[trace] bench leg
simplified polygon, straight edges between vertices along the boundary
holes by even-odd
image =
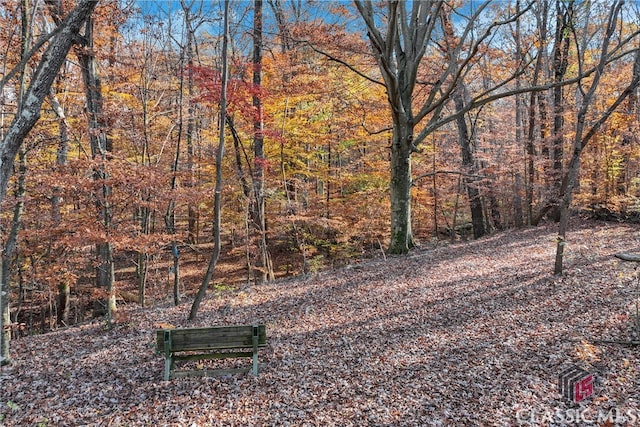
[[[256,376],[258,375],[258,327],[257,325],[253,325],[253,335],[252,339],[253,349],[253,375]]]
[[[164,376],[164,380],[167,381],[170,379],[170,373],[172,365],[172,358],[170,357],[165,357],[165,363]]]
[[[164,376],[164,380],[167,381],[170,379],[170,373],[174,366],[174,360],[172,350],[172,341],[171,330],[164,330],[163,334],[164,344],[165,365]]]
[[[257,351],[254,351],[253,354],[253,375],[257,376],[258,374],[258,355]]]

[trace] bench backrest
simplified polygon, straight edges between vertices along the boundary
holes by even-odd
[[[171,351],[213,350],[218,349],[249,348],[253,346],[253,337],[256,332],[258,339],[258,346],[262,347],[266,346],[266,328],[264,324],[260,325],[248,325],[226,326],[199,328],[165,329],[157,330],[157,349],[161,352],[165,352],[165,342],[169,340]]]

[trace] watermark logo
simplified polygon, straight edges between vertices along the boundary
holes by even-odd
[[[585,370],[576,366],[572,366],[559,375],[559,391],[562,396],[573,402],[579,402],[594,394],[593,375]]]
[[[560,425],[564,426],[579,425],[579,426],[592,425],[596,426],[615,425],[636,426],[640,420],[640,413],[637,409],[625,408],[594,409],[586,407],[581,408],[559,409],[545,409],[523,408],[516,411],[516,417],[517,425],[523,426]]]

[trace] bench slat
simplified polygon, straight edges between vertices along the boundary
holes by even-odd
[[[240,352],[210,353],[198,354],[176,355],[173,356],[174,360],[202,360],[221,359],[234,358],[249,357],[253,357],[253,352],[249,351],[247,352]]]
[[[239,326],[226,326],[207,328],[190,328],[169,330],[171,335],[171,350],[175,352],[182,351],[213,350],[216,349],[231,349],[235,348],[252,347],[252,340],[253,326],[249,325],[241,325]],[[258,325],[258,346],[262,347],[266,346],[266,329],[265,325]],[[159,352],[164,352],[164,334],[166,330],[157,330],[157,348]]]

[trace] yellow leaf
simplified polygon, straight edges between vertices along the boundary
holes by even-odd
[[[595,361],[599,360],[599,354],[601,353],[600,349],[599,349],[592,344],[586,341],[582,341],[581,344],[576,347],[576,353],[577,357],[581,360],[588,360]]]

